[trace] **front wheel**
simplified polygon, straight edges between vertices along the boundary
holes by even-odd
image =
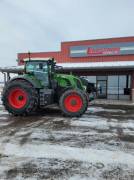
[[[71,117],[78,117],[85,113],[85,112],[87,109],[88,104],[87,99],[85,95],[82,91],[78,90],[68,90],[64,92],[61,96],[59,102],[60,109],[61,109],[64,115]]]

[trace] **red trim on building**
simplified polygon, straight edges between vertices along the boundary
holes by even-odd
[[[31,58],[34,57],[43,57],[41,58],[50,57],[54,57],[57,61],[57,63],[62,63],[87,62],[101,62],[118,61],[134,61],[134,54],[126,55],[119,55],[115,54],[110,56],[103,56],[103,54],[100,56],[81,57],[70,57],[70,47],[73,46],[91,45],[107,44],[114,43],[115,43],[134,42],[134,37],[122,37],[118,38],[101,39],[89,40],[78,41],[62,42],[61,45],[61,51],[55,52],[36,52],[32,53],[31,51]],[[28,58],[28,53],[19,53],[18,55],[19,65],[23,64],[23,60],[24,58]]]

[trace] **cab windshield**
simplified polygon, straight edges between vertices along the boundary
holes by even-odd
[[[26,71],[27,73],[32,72],[48,72],[48,69],[47,62],[42,62],[44,63],[40,62],[42,63],[38,62],[30,62],[30,61],[26,63]]]
[[[47,62],[32,62],[30,61],[26,63],[26,73],[30,73],[34,74],[35,77],[39,80],[40,80],[42,85],[44,86],[48,86],[49,82],[49,77],[48,66]]]

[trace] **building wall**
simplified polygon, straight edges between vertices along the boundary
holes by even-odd
[[[63,63],[80,62],[98,62],[115,61],[133,61],[134,59],[134,54],[126,55],[115,55],[105,56],[81,57],[70,57],[70,47],[74,46],[95,45],[103,44],[107,45],[113,43],[129,43],[134,42],[134,37],[123,37],[121,38],[114,38],[104,39],[90,40],[78,41],[62,42],[61,45],[61,51],[55,52],[31,52],[31,57],[54,57],[57,61],[57,63]],[[18,56],[19,64],[23,64],[23,60],[24,58],[28,58],[28,53],[19,53]]]
[[[125,37],[123,38],[112,38],[108,39],[92,40],[78,41],[66,42],[62,42],[61,44],[61,48],[62,58],[63,58],[62,62],[101,62],[106,61],[104,62],[109,61],[118,61],[122,60],[123,61],[130,60],[134,60],[134,54],[132,55],[119,55],[103,56],[86,57],[72,58],[69,56],[69,50],[71,46],[94,45],[102,44],[119,43],[130,42],[134,42],[134,37]]]
[[[106,55],[102,55],[83,57],[71,57],[70,54],[70,48],[76,46],[96,46],[101,45],[107,47],[111,44],[113,45],[113,43],[127,43],[129,44],[134,43],[134,36],[132,37],[126,37],[116,38],[102,39],[90,40],[78,41],[62,42],[61,45],[61,50],[56,52],[31,52],[31,58],[36,57],[36,58],[40,57],[42,58],[49,57],[53,57],[56,59],[57,63],[65,63],[92,62],[102,62],[123,61],[134,61],[134,52],[130,54],[118,54]],[[110,84],[110,83],[109,79],[113,77],[110,76],[117,76],[117,79],[121,77],[121,75],[124,76],[129,75],[130,78],[131,76],[131,91],[130,95],[127,95],[123,96],[123,94],[119,95],[118,93],[117,97],[119,98],[119,97],[128,99],[131,97],[134,103],[134,70],[132,69],[126,69],[122,70],[118,69],[114,70],[113,69],[95,70],[93,71],[89,70],[85,70],[75,69],[73,72],[73,74],[77,75],[88,76],[107,76],[108,80],[108,84]],[[19,53],[18,55],[19,65],[21,65],[24,63],[23,60],[24,58],[28,58],[28,53]],[[71,69],[67,71],[64,70],[64,73],[68,73],[73,71]],[[110,95],[106,97],[110,99]],[[125,84],[123,84],[124,89],[125,88]],[[119,87],[115,87],[115,89],[117,88]],[[115,97],[113,94],[113,98]],[[109,88],[108,85],[107,88]],[[134,44],[133,46],[132,49],[134,46]]]

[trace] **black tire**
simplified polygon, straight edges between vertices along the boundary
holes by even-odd
[[[27,115],[31,114],[36,111],[38,104],[38,93],[36,89],[28,82],[24,80],[15,80],[6,85],[3,90],[2,97],[2,101],[5,108],[8,112],[16,116],[19,115]],[[12,100],[14,96],[13,96],[14,94],[11,95],[11,92],[15,92],[16,89],[18,89],[23,92],[25,93],[26,97],[21,96],[21,100],[20,98],[19,100],[20,96],[16,98],[18,103],[18,100],[21,101],[25,98],[26,98],[24,105],[24,106],[18,108],[14,107],[14,104],[12,104],[16,102],[14,102],[12,103],[13,100]]]
[[[59,86],[56,90],[55,93],[54,101],[58,104],[59,104],[59,100],[62,94],[66,91],[72,89],[71,87],[66,87],[68,88],[62,87]]]
[[[63,115],[71,117],[78,117],[85,113],[85,112],[87,109],[88,103],[87,98],[84,93],[80,90],[68,90],[64,92],[61,96],[59,102],[59,106],[63,114]]]
[[[89,101],[89,97],[88,93],[84,92],[84,94],[86,98],[86,111],[88,108]]]

